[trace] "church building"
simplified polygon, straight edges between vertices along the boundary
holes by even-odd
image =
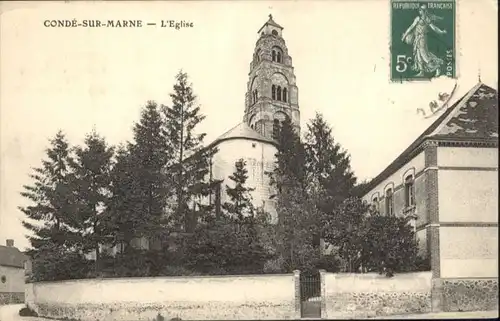
[[[255,188],[252,195],[255,207],[261,208],[271,215],[271,221],[276,222],[276,214],[274,201],[270,200],[270,181],[266,172],[272,170],[275,161],[276,143],[273,139],[281,123],[288,117],[298,132],[300,131],[300,114],[298,102],[298,90],[291,57],[288,52],[283,35],[283,28],[273,20],[272,14],[269,19],[258,31],[258,37],[250,66],[249,76],[245,98],[245,107],[242,122],[238,124],[214,140],[208,147],[216,147],[218,151],[213,158],[210,174],[212,180],[224,180],[216,193],[217,203],[223,203],[228,199],[224,187],[230,183],[229,177],[235,171],[235,162],[242,158],[246,161],[246,166],[248,173],[247,187]]]
[[[283,28],[273,20],[272,14],[269,19],[258,31],[258,38],[251,63],[246,93],[244,98],[245,106],[242,121],[215,139],[206,149],[217,148],[217,153],[212,157],[209,174],[206,179],[212,181],[220,181],[211,195],[205,198],[195,200],[207,204],[215,205],[215,215],[221,211],[221,205],[228,201],[225,185],[231,185],[230,176],[235,172],[235,163],[242,158],[246,163],[246,168],[248,172],[247,187],[255,189],[251,192],[253,205],[269,214],[271,223],[277,223],[277,217],[274,200],[270,199],[271,192],[270,179],[267,173],[272,170],[275,162],[276,146],[277,142],[273,139],[286,117],[290,118],[294,127],[300,133],[300,115],[298,103],[298,92],[291,58],[282,35]],[[157,248],[161,245],[145,237],[133,239],[130,245],[139,249]],[[117,245],[111,248],[103,246],[103,251],[113,255],[121,251]],[[89,258],[93,259],[96,254],[92,253]]]

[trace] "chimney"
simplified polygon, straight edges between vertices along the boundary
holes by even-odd
[[[6,242],[6,246],[9,247],[14,247],[14,240],[12,239],[7,239]]]

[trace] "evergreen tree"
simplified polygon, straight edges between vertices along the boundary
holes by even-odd
[[[306,166],[310,191],[317,196],[319,208],[324,212],[327,213],[340,204],[352,194],[354,186],[356,182],[356,178],[350,166],[350,157],[335,140],[332,134],[332,130],[321,115],[317,113],[315,117],[307,126],[308,130],[305,136]]]
[[[60,131],[50,141],[51,145],[46,151],[47,158],[43,160],[41,167],[33,168],[33,173],[29,176],[34,181],[32,185],[23,185],[24,191],[20,194],[35,204],[19,208],[28,218],[22,222],[24,227],[30,231],[29,239],[31,247],[29,254],[33,261],[33,273],[37,279],[57,279],[57,273],[58,265],[68,253],[76,253],[80,250],[75,231],[70,228],[71,223],[75,221],[74,214],[74,205],[71,201],[72,190],[69,178],[70,172],[69,164],[70,156],[70,149],[65,135]],[[40,262],[51,262],[46,264]]]
[[[165,224],[165,210],[170,191],[170,182],[168,178],[166,170],[171,161],[171,147],[164,128],[164,123],[158,106],[154,101],[149,101],[141,113],[141,120],[133,127],[134,137],[134,143],[129,145],[130,159],[135,163],[135,167],[127,169],[133,169],[136,189],[134,190],[135,198],[139,203],[137,209],[143,217],[141,226],[137,226],[136,233],[138,237],[149,237],[155,239],[159,239],[163,232],[163,228]]]
[[[277,199],[276,209],[278,214],[278,249],[285,269],[289,271],[297,268],[310,269],[320,251],[313,251],[314,245],[312,236],[318,232],[320,222],[320,215],[307,192],[307,186],[305,166],[305,152],[304,147],[293,127],[290,119],[286,118],[282,124],[277,136],[277,152],[275,156],[275,166],[270,175],[271,186],[275,188],[275,194],[271,197]]]
[[[284,187],[299,187],[304,188],[306,185],[306,173],[304,169],[305,163],[305,152],[304,147],[300,140],[300,138],[292,126],[291,119],[287,117],[282,123],[278,134],[276,138],[277,144],[277,152],[275,155],[275,165],[273,171],[269,173],[271,186],[275,188],[276,195],[271,195],[273,197],[282,193]]]
[[[243,223],[246,218],[254,219],[255,209],[252,203],[252,197],[250,193],[256,189],[245,186],[248,178],[248,171],[246,168],[246,162],[242,159],[237,160],[235,163],[235,171],[229,178],[234,184],[234,188],[226,184],[226,192],[231,202],[225,202],[222,206],[228,216],[234,218],[239,223]]]
[[[175,204],[173,210],[174,225],[178,228],[184,227],[184,231],[191,231],[198,217],[197,209],[203,208],[199,201],[194,207],[190,205],[202,196],[208,195],[213,182],[205,182],[209,172],[210,159],[215,151],[203,148],[205,133],[195,134],[196,127],[204,120],[205,116],[200,113],[200,108],[197,104],[192,85],[188,83],[188,75],[181,71],[176,75],[176,82],[170,95],[172,102],[172,106],[163,106],[163,112],[165,117],[167,138],[171,145],[171,152],[173,159],[169,169],[173,179],[173,189],[175,193]]]
[[[308,196],[300,186],[294,186],[285,188],[278,196],[277,201],[277,210],[279,217],[279,223],[278,232],[281,237],[279,239],[279,250],[282,256],[285,270],[289,272],[296,269],[306,272],[311,272],[314,268],[320,255],[317,241],[314,236],[318,234],[321,228],[321,214],[317,209],[312,198]]]
[[[113,155],[113,149],[109,147],[103,138],[94,131],[85,137],[84,147],[79,146],[75,148],[75,159],[69,163],[72,170],[72,183],[73,195],[75,206],[74,221],[72,227],[82,233],[82,248],[84,253],[91,251],[95,251],[96,257],[96,271],[99,271],[100,250],[99,245],[102,245],[105,240],[105,230],[101,221],[102,215],[108,205],[109,196],[111,163]]]
[[[110,195],[109,204],[103,218],[105,225],[106,233],[109,237],[108,243],[111,245],[118,245],[123,251],[128,252],[132,240],[136,237],[141,236],[135,231],[140,231],[142,227],[146,225],[145,221],[146,217],[141,213],[142,205],[141,195],[138,193],[139,187],[138,173],[136,170],[136,162],[133,155],[130,153],[131,145],[126,146],[122,145],[117,148],[115,163],[110,173]]]

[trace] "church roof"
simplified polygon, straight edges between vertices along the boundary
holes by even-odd
[[[281,30],[285,29],[283,27],[276,23],[273,19],[272,15],[270,13],[268,21],[259,29],[258,33],[260,33],[260,32],[266,25],[270,25],[281,29]]]
[[[237,125],[226,132],[214,140],[213,144],[216,144],[220,142],[225,140],[239,138],[255,140],[265,142],[271,143],[275,144],[275,141],[260,134],[250,127],[244,122]]]
[[[498,91],[480,82],[459,99],[439,117],[398,157],[384,170],[380,174],[370,181],[366,187],[365,192],[368,192],[402,166],[414,156],[414,152],[419,148],[424,141],[430,139],[440,141],[470,141],[493,142],[498,143]]]

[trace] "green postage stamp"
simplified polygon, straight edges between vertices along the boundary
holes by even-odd
[[[456,5],[455,0],[405,0],[391,0],[391,81],[427,80],[445,75],[452,78],[456,78],[455,23]]]

